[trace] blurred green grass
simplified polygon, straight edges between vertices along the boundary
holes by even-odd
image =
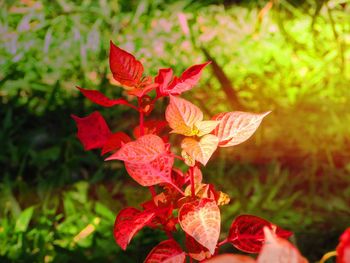
[[[84,152],[74,134],[76,130],[70,116],[71,112],[83,117],[94,110],[100,110],[114,130],[130,130],[137,122],[137,116],[121,106],[106,110],[91,104],[76,92],[75,85],[100,90],[111,96],[119,97],[125,95],[122,89],[111,85],[108,64],[108,47],[110,39],[136,55],[144,63],[146,72],[154,76],[160,67],[173,67],[177,75],[190,65],[212,59],[216,66],[204,72],[200,85],[186,96],[210,116],[222,111],[238,110],[257,111],[273,110],[255,136],[246,143],[231,149],[221,149],[203,171],[206,180],[213,183],[231,196],[231,204],[222,208],[223,218],[222,229],[227,230],[234,217],[241,213],[250,213],[261,216],[295,232],[295,241],[304,254],[311,260],[318,260],[324,252],[334,249],[338,236],[350,222],[350,139],[349,135],[350,25],[350,4],[346,1],[278,1],[265,13],[267,1],[242,1],[238,4],[230,1],[96,1],[27,1],[0,1],[0,102],[0,163],[1,167],[0,192],[0,262],[27,262],[111,261],[130,262],[141,262],[154,245],[164,238],[163,233],[146,230],[137,235],[126,252],[121,251],[113,242],[112,231],[115,216],[120,209],[128,205],[136,206],[149,197],[148,192],[129,179],[120,163],[104,163],[98,152]],[[96,229],[88,237],[77,240],[78,234],[91,223]],[[165,104],[159,104],[155,116],[162,118]]]

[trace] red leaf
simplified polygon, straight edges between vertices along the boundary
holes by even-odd
[[[255,263],[256,261],[252,258],[248,256],[236,254],[223,254],[216,256],[208,260],[204,261],[206,263]],[[272,263],[271,261],[270,263]]]
[[[211,254],[215,254],[214,253],[220,233],[220,211],[218,207],[214,201],[209,199],[204,198],[204,199],[197,200],[190,203],[186,203],[180,208],[178,217],[180,225],[185,232],[189,235],[193,237],[197,242],[209,250]]]
[[[104,145],[102,149],[101,155],[103,155],[109,152],[119,149],[122,145],[127,143],[131,141],[130,137],[126,134],[122,132],[119,132],[112,134]]]
[[[204,247],[195,240],[195,239],[188,235],[186,235],[185,243],[188,253],[189,256],[194,259],[198,261],[202,261],[203,260],[211,257],[211,253],[209,252],[207,248]]]
[[[117,244],[124,250],[125,250],[127,246],[135,234],[150,222],[153,218],[155,214],[151,211],[145,211],[141,212],[134,208],[129,207],[124,209],[120,211],[116,219],[114,226],[114,237]]]
[[[349,228],[341,235],[340,240],[340,242],[336,249],[337,253],[337,263],[350,263],[350,228]]]
[[[135,141],[130,142],[122,146],[121,149],[106,159],[107,160],[121,160],[129,163],[136,164],[143,164],[148,163],[156,159],[161,154],[165,153],[166,149],[165,145],[163,141],[159,136],[151,134],[142,136]]]
[[[297,249],[291,244],[287,240],[277,237],[273,231],[269,227],[264,227],[263,232],[264,230],[264,239],[266,240],[257,259],[257,263],[283,263],[287,262],[296,263],[307,263],[308,261],[303,257],[301,255]]]
[[[184,263],[186,258],[186,256],[185,252],[183,252],[181,248],[175,241],[170,239],[171,240],[165,240],[160,243],[155,247],[152,250],[148,255],[144,262],[145,263]]]
[[[133,87],[139,84],[141,78],[144,70],[142,65],[140,61],[136,60],[134,56],[126,51],[121,49],[115,45],[110,40],[110,53],[109,58],[110,68],[112,72],[114,79],[123,85]]]
[[[111,107],[115,105],[129,105],[129,104],[126,100],[122,99],[110,99],[100,92],[96,90],[89,90],[78,87],[77,87],[83,95],[91,101],[95,103],[104,107]]]
[[[256,216],[250,215],[241,215],[236,218],[233,222],[230,228],[228,239],[229,242],[238,249],[245,252],[250,253],[258,253],[260,250],[265,240],[263,228],[266,227],[270,228],[275,233],[280,237],[287,238],[291,236],[292,232],[283,229],[275,225],[268,221]]]
[[[219,125],[211,132],[219,138],[219,147],[227,147],[237,145],[245,141],[250,138],[259,126],[263,118],[271,112],[267,112],[259,114],[244,112],[235,111],[237,112],[233,112],[221,113],[213,117],[213,121],[214,120],[220,121]]]
[[[144,134],[151,134],[160,135],[161,132],[166,128],[168,124],[166,121],[154,120],[151,120],[144,122]],[[135,137],[136,138],[140,137],[140,126],[136,126],[133,132],[133,133]]]
[[[125,166],[128,173],[136,182],[143,186],[150,186],[162,183],[166,183],[173,184],[171,177],[172,168],[174,161],[174,157],[167,153],[163,153],[165,154],[160,155],[153,160],[149,162],[142,163],[132,162],[134,163],[129,162],[125,162]]]
[[[174,78],[168,86],[168,84],[172,76],[172,69],[163,69],[159,70],[158,76],[156,78],[156,82],[159,83],[159,87],[157,91],[159,96],[178,95],[193,88],[198,82],[201,76],[202,71],[210,62],[205,63],[196,65],[190,67],[183,72],[180,78],[174,77]]]
[[[96,111],[86,117],[81,118],[76,116],[72,114],[71,116],[75,121],[78,129],[77,136],[83,145],[85,150],[89,150],[103,147],[111,133],[109,128],[104,119],[100,113]]]

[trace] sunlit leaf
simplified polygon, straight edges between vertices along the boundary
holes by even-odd
[[[259,126],[263,118],[271,112],[267,112],[259,114],[251,113],[237,111],[233,112],[221,113],[213,117],[213,120],[217,120],[221,122],[212,133],[219,138],[219,147],[227,147],[237,145],[245,141],[250,138]]]
[[[104,119],[100,113],[96,111],[86,117],[81,118],[76,116],[72,114],[71,116],[75,121],[78,129],[77,136],[83,145],[85,150],[89,150],[97,148],[102,148],[110,136],[111,132]]]
[[[220,233],[220,210],[214,201],[206,198],[187,203],[186,203],[180,208],[178,216],[180,225],[185,232],[196,240],[200,244],[209,250],[211,254],[215,254],[214,253]]]
[[[135,86],[139,83],[142,76],[144,70],[142,65],[140,61],[136,60],[134,56],[126,51],[121,49],[115,45],[110,40],[110,51],[109,58],[110,68],[112,72],[114,79],[123,85],[131,87]]]
[[[265,240],[264,244],[257,259],[257,263],[283,263],[287,262],[296,263],[306,263],[308,262],[293,245],[286,240],[281,238],[278,238],[274,232],[268,227],[264,227],[263,231],[265,236],[264,238]]]
[[[151,211],[140,211],[134,208],[129,207],[124,209],[120,211],[116,219],[114,226],[114,237],[117,244],[124,250],[125,250],[127,246],[130,242],[134,235],[150,222],[154,218],[155,213]]]
[[[202,121],[203,117],[203,113],[198,107],[186,100],[175,96],[170,96],[170,102],[166,109],[165,115],[170,127],[174,130],[171,132],[181,134],[188,136],[191,136],[198,132],[194,130],[194,124],[198,121]]]
[[[230,228],[228,239],[228,241],[238,249],[245,252],[250,253],[258,253],[262,246],[265,241],[265,236],[263,231],[264,227],[268,227],[270,229],[280,237],[287,238],[291,236],[292,232],[283,229],[275,225],[268,221],[256,216],[250,215],[239,215],[233,222]]]
[[[181,248],[174,240],[170,239],[171,240],[165,240],[160,243],[155,247],[152,250],[148,255],[144,262],[145,263],[184,263],[186,258],[186,254],[185,253]]]
[[[120,150],[119,150],[105,160],[121,160],[133,164],[147,163],[152,161],[156,159],[159,155],[164,153],[166,150],[165,145],[163,141],[158,135],[148,134],[140,137],[136,140],[123,145]]]
[[[199,141],[195,139],[191,138],[184,138],[181,144],[181,148],[193,159],[203,164],[204,165],[206,165],[212,155],[215,151],[218,145],[218,139],[215,135],[207,134],[202,137]]]

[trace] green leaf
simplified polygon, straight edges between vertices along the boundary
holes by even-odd
[[[34,210],[34,206],[32,206],[27,208],[23,211],[22,211],[18,218],[16,222],[15,231],[16,232],[24,232],[27,230],[28,226],[33,214]]]

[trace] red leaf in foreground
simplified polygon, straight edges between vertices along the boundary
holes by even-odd
[[[206,62],[206,63],[195,65],[190,67],[184,71],[180,77],[174,77],[170,84],[169,83],[172,76],[172,69],[160,69],[155,81],[159,84],[157,91],[158,96],[178,95],[193,88],[198,82],[201,76],[203,68],[211,62]]]
[[[258,253],[260,250],[265,240],[263,228],[267,227],[270,229],[280,237],[287,238],[291,236],[292,232],[283,229],[275,225],[268,221],[253,215],[241,215],[236,218],[231,225],[228,238],[227,238],[230,243],[238,249],[245,252],[250,253]]]
[[[297,249],[290,243],[286,239],[278,238],[272,230],[267,227],[264,227],[265,242],[257,259],[257,263],[297,263],[307,263],[308,261],[303,257],[301,255]]]
[[[95,103],[104,107],[111,107],[115,105],[129,105],[129,104],[126,100],[122,99],[110,99],[103,94],[99,91],[95,90],[89,90],[78,87],[77,87],[83,95],[91,101]]]
[[[220,233],[220,211],[215,201],[206,198],[202,198],[204,199],[197,200],[190,203],[186,203],[180,208],[178,217],[180,225],[185,232],[189,235],[193,237],[198,243],[202,245],[209,250],[211,254],[215,254],[214,253]]]
[[[160,155],[155,159],[149,162],[141,163],[137,163],[125,162],[125,166],[128,173],[133,179],[143,186],[150,186],[155,185],[161,183],[166,183],[173,184],[171,177],[172,168],[174,161],[174,157],[166,153]]]
[[[101,155],[103,155],[109,152],[119,149],[122,145],[127,143],[131,141],[130,137],[126,134],[123,132],[117,132],[113,134],[107,139],[107,140],[102,149]]]
[[[135,141],[130,142],[122,146],[121,149],[106,159],[107,160],[121,160],[130,163],[138,164],[143,163],[149,163],[155,159],[161,154],[165,153],[166,149],[163,140],[159,136],[151,134],[142,136]]]
[[[102,148],[107,140],[111,133],[109,128],[104,119],[100,113],[96,111],[86,117],[81,118],[76,116],[72,114],[71,116],[75,121],[78,129],[77,136],[83,145],[85,150],[89,150],[98,148]]]
[[[145,122],[144,123],[144,134],[152,134],[159,135],[168,125],[169,124],[165,121],[155,120],[150,120]],[[136,138],[140,137],[140,126],[138,126],[134,129],[133,133],[135,137]]]
[[[148,255],[144,262],[145,263],[184,263],[186,258],[185,252],[183,252],[180,246],[173,240],[165,240],[160,243],[155,247],[152,250]]]
[[[112,72],[114,79],[123,85],[130,87],[134,87],[139,83],[142,76],[144,70],[142,65],[140,61],[136,60],[134,56],[126,51],[114,45],[112,41],[110,41],[110,51],[109,58],[110,68]]]
[[[206,263],[255,263],[256,261],[252,258],[248,256],[236,254],[223,254],[216,256],[208,260],[204,261]],[[271,261],[270,263],[272,263]]]
[[[336,249],[337,253],[337,263],[350,263],[350,228],[349,228],[341,235],[340,240],[340,242]]]
[[[124,209],[120,211],[116,219],[114,226],[114,237],[117,244],[124,250],[125,250],[127,246],[135,234],[150,222],[153,218],[155,214],[151,211],[140,211],[134,208],[129,207]]]

